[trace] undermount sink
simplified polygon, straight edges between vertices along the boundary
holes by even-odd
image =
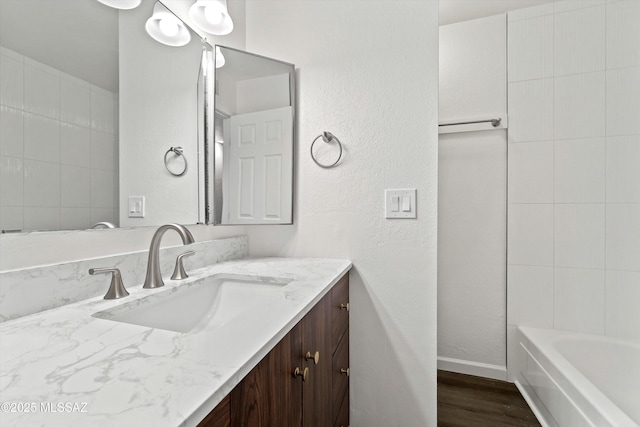
[[[120,305],[111,309],[95,313],[93,317],[154,328],[184,333],[196,332],[210,326],[219,326],[240,314],[267,303],[277,295],[277,291],[282,289],[290,281],[271,277],[252,278],[236,275],[215,275],[158,292],[141,299]]]

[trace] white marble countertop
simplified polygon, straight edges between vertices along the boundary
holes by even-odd
[[[97,312],[139,299],[159,291],[142,289],[140,285],[128,288],[131,296],[118,300],[103,300],[101,296],[27,316],[0,324],[0,426],[139,426],[143,425],[194,426],[230,392],[233,388],[328,291],[351,266],[350,261],[329,259],[262,258],[225,262],[189,272],[190,278],[180,282],[165,280],[166,285],[161,290],[186,284],[213,274],[237,274],[254,277],[276,277],[291,280],[268,305],[240,315],[217,328],[206,328],[196,333],[180,333],[91,317]],[[105,279],[105,292],[109,283]]]

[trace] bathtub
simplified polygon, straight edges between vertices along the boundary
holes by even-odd
[[[554,427],[592,426],[597,427],[640,427],[640,342],[625,341],[608,337],[534,328],[519,327],[518,334],[516,385],[527,401],[543,426]]]

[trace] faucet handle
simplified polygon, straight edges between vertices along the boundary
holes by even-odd
[[[193,251],[188,251],[177,256],[175,267],[174,271],[171,277],[171,280],[181,280],[185,279],[189,277],[186,272],[183,265],[183,258],[194,255],[196,253]]]
[[[104,299],[116,299],[124,297],[130,295],[124,286],[122,279],[121,274],[118,268],[91,268],[88,272],[92,275],[97,274],[112,273],[112,276],[110,286],[107,292],[104,297]]]

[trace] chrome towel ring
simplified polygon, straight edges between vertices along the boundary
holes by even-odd
[[[186,157],[184,156],[182,147],[176,146],[178,147],[170,147],[166,152],[164,156],[164,162],[165,166],[169,173],[175,176],[182,176],[187,172],[188,166]],[[169,161],[168,157],[169,153],[174,153],[174,158],[179,157],[177,158],[182,158],[183,162],[184,162],[184,166],[181,172],[173,171],[169,166]]]
[[[310,148],[310,153],[313,160],[317,165],[323,168],[331,168],[336,166],[339,162],[342,156],[343,152],[343,148],[341,143],[337,137],[327,131],[323,131],[322,134],[318,135],[313,141]],[[320,138],[322,138],[322,141],[328,144],[333,142],[337,143],[339,150],[338,157],[333,163],[329,164],[323,164],[318,161],[315,156],[313,151],[315,143]]]

